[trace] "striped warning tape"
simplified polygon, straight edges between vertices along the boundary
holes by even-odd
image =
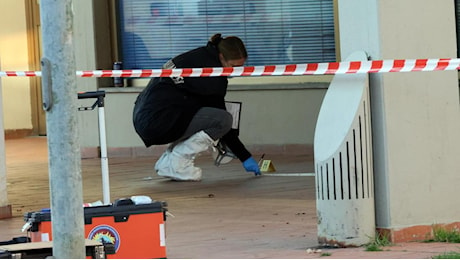
[[[301,64],[257,66],[235,67],[193,68],[171,69],[150,69],[128,70],[94,70],[76,71],[77,77],[202,77],[225,76],[237,77],[240,76],[274,76],[313,75],[357,74],[364,73],[410,72],[415,71],[439,71],[458,70],[460,67],[460,59],[454,58],[452,59],[411,59],[389,60],[356,61],[346,62],[317,63]],[[0,71],[0,77],[18,77],[23,76],[28,77],[41,76],[41,71]]]

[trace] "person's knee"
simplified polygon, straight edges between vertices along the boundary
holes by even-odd
[[[210,108],[206,110],[206,114],[204,114],[205,109],[201,111],[202,113],[201,120],[200,118],[201,123],[198,128],[205,131],[213,140],[219,139],[230,131],[232,127],[233,122],[233,118],[231,114],[225,110],[219,109]]]
[[[233,122],[233,118],[231,114],[229,112],[225,111],[222,116],[222,130],[224,133],[224,134],[228,132],[232,127]]]

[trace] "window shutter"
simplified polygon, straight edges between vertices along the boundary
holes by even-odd
[[[216,33],[222,33],[223,37],[233,35],[238,36],[244,41],[248,51],[249,57],[246,65],[266,65],[321,62],[335,61],[333,0],[179,0],[164,0],[160,1],[144,0],[120,0],[119,5],[121,53],[125,68],[159,68],[169,59],[181,53],[206,44],[210,37]]]

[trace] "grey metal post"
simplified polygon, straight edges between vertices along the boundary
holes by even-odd
[[[42,79],[44,87],[44,108],[47,112],[47,126],[49,157],[49,169],[53,247],[53,255],[57,258],[85,258],[84,225],[80,149],[77,126],[77,110],[76,68],[74,52],[73,19],[72,0],[41,0],[40,5],[42,36],[43,40]]]

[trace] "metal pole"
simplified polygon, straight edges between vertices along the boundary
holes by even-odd
[[[100,138],[101,154],[101,163],[102,175],[103,197],[103,202],[105,206],[111,203],[110,196],[109,171],[108,159],[107,154],[106,131],[105,122],[104,103],[103,105],[98,107],[99,129]]]
[[[57,258],[85,258],[84,224],[80,148],[77,124],[76,71],[74,49],[72,0],[41,0],[40,5],[42,36],[43,40],[43,48],[42,71],[47,75],[42,75],[45,94],[49,98],[43,108],[47,111],[47,126],[49,162],[49,169],[53,250],[53,256]]]

